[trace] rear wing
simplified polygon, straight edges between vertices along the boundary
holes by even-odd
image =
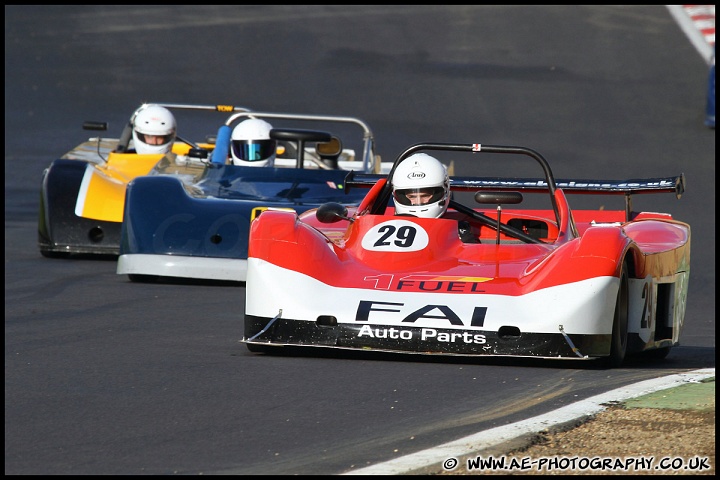
[[[567,194],[620,195],[625,195],[626,216],[629,220],[632,216],[631,196],[637,194],[673,193],[679,199],[685,191],[685,180],[684,173],[677,176],[653,178],[617,180],[555,179],[555,185]],[[450,187],[451,191],[475,192],[484,190],[491,191],[521,191],[531,193],[541,193],[549,191],[546,179],[534,178],[465,177],[455,176],[450,178]],[[350,172],[346,178],[345,183],[346,189],[357,188],[371,188],[381,177],[386,179],[387,175],[365,174]]]
[[[679,199],[685,190],[685,181],[684,174],[672,177],[622,180],[590,180],[568,179],[556,179],[556,187],[561,189],[567,194],[623,195],[661,193],[674,193]],[[459,191],[474,191],[478,188],[482,190],[489,189],[501,191],[524,191],[532,193],[542,193],[548,190],[547,182],[542,179],[475,178],[468,177],[456,177],[451,180],[451,189]]]
[[[678,176],[655,178],[616,180],[556,179],[556,186],[568,194],[625,195],[659,193],[674,193],[679,200],[685,189],[685,178],[683,173]],[[465,177],[455,176],[450,178],[450,188],[454,191],[473,191],[482,190],[505,191],[524,191],[530,193],[542,193],[548,191],[548,185],[545,179],[485,177]],[[380,178],[386,178],[388,175],[368,174],[350,172],[346,178],[346,188],[371,188]]]

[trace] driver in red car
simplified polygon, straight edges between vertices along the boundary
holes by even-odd
[[[416,153],[405,159],[395,170],[392,181],[395,206],[395,214],[402,216],[412,216],[424,218],[440,218],[446,213],[451,197],[448,172],[444,164],[434,157],[424,153]],[[479,243],[478,236],[472,232],[469,222],[465,221],[459,221],[459,235],[461,240],[466,243]]]

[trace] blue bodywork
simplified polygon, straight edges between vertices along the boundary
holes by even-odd
[[[213,151],[191,149],[187,156],[168,156],[147,175],[135,179],[129,183],[126,192],[117,273],[128,275],[131,281],[154,281],[162,277],[227,281],[246,281],[249,233],[251,224],[265,209],[287,209],[300,214],[329,202],[350,206],[358,206],[365,198],[365,189],[347,189],[346,178],[352,173],[382,173],[383,163],[375,152],[372,132],[362,120],[350,117],[260,112],[238,112],[232,114],[218,130]],[[278,124],[269,131],[269,138],[278,142],[273,167],[233,165],[230,158],[232,125],[251,117],[292,124],[292,128]],[[296,128],[297,123],[329,127],[335,134],[325,130]],[[352,143],[346,149],[338,136],[344,133]],[[350,135],[346,127],[354,127],[355,133]]]
[[[270,168],[211,164],[204,166],[204,174],[190,182],[178,175],[159,174],[136,178],[129,184],[126,195],[125,214],[121,236],[120,254],[176,255],[241,259],[247,258],[249,228],[251,221],[266,208],[290,208],[300,213],[330,201],[350,205],[358,205],[367,193],[364,189],[354,189],[346,195],[344,180],[348,173],[344,170],[311,170],[291,168]]]

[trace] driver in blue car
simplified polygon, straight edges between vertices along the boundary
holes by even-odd
[[[405,159],[395,170],[392,181],[395,213],[402,216],[412,216],[424,218],[440,218],[446,213],[451,197],[448,172],[444,164],[434,157],[424,153],[416,153]],[[479,243],[478,237],[473,233],[469,221],[459,221],[458,231],[460,239],[466,243]]]
[[[231,155],[233,165],[256,166],[264,166],[273,167],[276,155],[277,145],[276,140],[271,139],[269,134],[271,129],[273,128],[271,124],[261,119],[247,119],[237,125],[233,130],[231,138]]]

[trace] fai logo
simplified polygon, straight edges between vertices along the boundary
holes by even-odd
[[[386,318],[389,316],[396,317],[400,323],[414,323],[421,319],[430,320],[439,325],[446,322],[450,325],[458,327],[465,325],[460,316],[449,307],[445,305],[427,305],[411,312],[403,311],[404,303],[368,301],[360,301],[356,313],[355,321],[370,321],[372,316],[380,316]],[[470,327],[482,327],[487,313],[487,307],[474,307],[470,319]]]

